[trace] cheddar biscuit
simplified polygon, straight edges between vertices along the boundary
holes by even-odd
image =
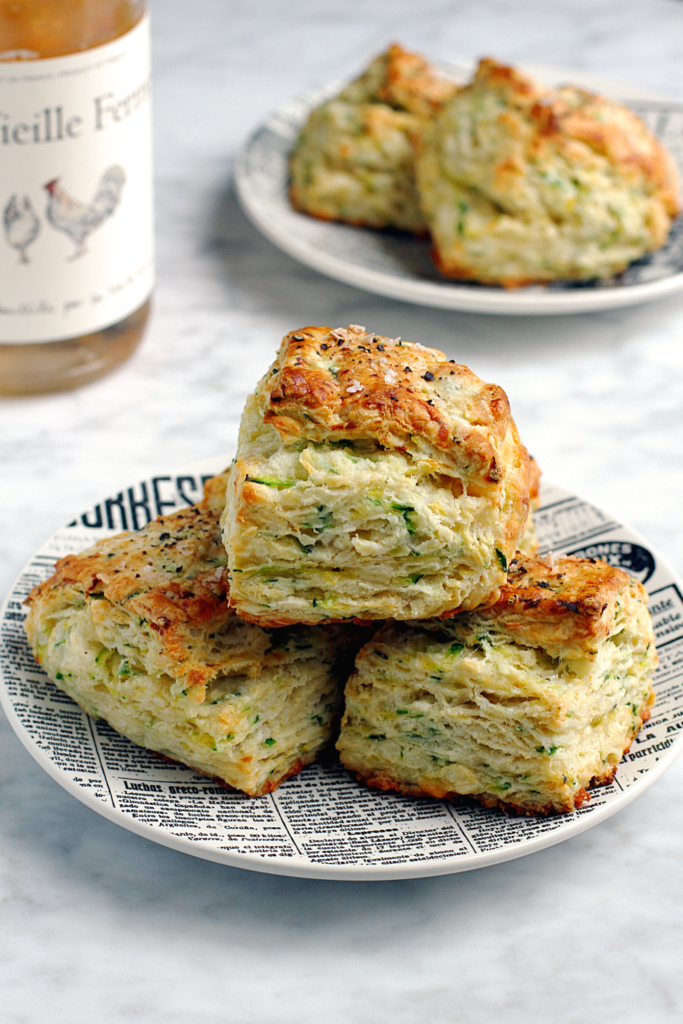
[[[357,656],[356,671],[346,686],[346,710],[338,746],[343,763],[371,786],[436,797],[468,796],[488,806],[506,806],[525,813],[569,812],[581,806],[591,785],[608,783],[648,714],[654,696],[649,677],[658,662],[645,589],[635,580],[603,562],[560,557],[550,568],[550,560],[520,557],[511,566],[507,582],[494,606],[444,620],[384,626]]]
[[[372,62],[368,69],[337,96],[312,111],[297,141],[290,160],[290,197],[295,208],[318,217],[376,228],[391,227],[419,233],[427,231],[420,209],[414,177],[414,147],[427,121],[456,87],[441,77],[421,58],[394,45]]]
[[[244,619],[266,625],[358,619],[420,619],[457,608],[475,608],[503,583],[528,519],[530,467],[502,389],[478,379],[470,370],[421,345],[375,335],[354,324],[348,328],[306,327],[285,336],[277,359],[248,400],[242,420],[237,454],[230,472],[222,524],[231,577],[230,602]]]
[[[446,276],[511,287],[550,280],[607,278],[622,271],[633,260],[662,246],[680,209],[678,175],[673,159],[636,115],[618,102],[569,86],[550,91],[514,69],[488,59],[481,61],[472,82],[453,96],[424,132],[416,167],[420,203],[431,232],[437,266]]]
[[[101,717],[134,742],[219,779],[253,796],[268,792],[315,758],[317,752],[330,738],[339,707],[344,659],[354,654],[353,628],[334,626],[268,631],[240,620],[228,604],[228,574],[217,512],[191,508],[160,518],[137,533],[124,534],[102,541],[83,553],[60,559],[53,576],[30,593],[26,630],[35,655],[51,679],[94,717]]]

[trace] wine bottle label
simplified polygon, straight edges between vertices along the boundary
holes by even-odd
[[[117,323],[141,306],[150,294],[153,281],[152,186],[149,54],[149,22],[146,16],[132,30],[115,41],[77,54],[57,58],[0,62],[0,343],[42,342],[73,338]]]

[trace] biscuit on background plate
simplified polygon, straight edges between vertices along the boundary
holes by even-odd
[[[588,800],[587,787],[610,782],[622,757],[648,715],[654,695],[649,678],[658,661],[645,588],[627,574],[600,561],[571,558],[519,558],[512,563],[507,583],[494,606],[444,620],[386,625],[361,649],[346,689],[346,710],[337,746],[343,763],[372,786],[417,795],[473,797],[487,806],[505,806],[524,813],[569,812]]]
[[[228,577],[217,512],[193,507],[158,519],[139,531],[103,540],[83,553],[61,558],[52,577],[31,591],[26,629],[34,654],[51,679],[93,717],[100,717],[129,739],[254,796],[268,792],[310,762],[330,738],[340,709],[341,691],[358,645],[358,630],[350,626],[299,627],[271,632],[241,621],[228,604]]]
[[[222,525],[231,577],[230,602],[244,619],[271,626],[300,622],[423,618],[460,608],[471,609],[487,599],[505,582],[507,566],[516,552],[528,519],[530,474],[528,453],[521,443],[504,392],[431,348],[375,335],[354,324],[347,329],[308,326],[285,336],[277,359],[247,401],[240,428],[237,454],[230,470]]]
[[[367,70],[336,97],[313,110],[301,131],[290,159],[290,198],[295,209],[324,219],[337,220],[372,228],[395,228],[426,234],[427,226],[420,209],[415,180],[415,144],[428,120],[457,87],[441,76],[422,58],[394,45],[373,61]]]
[[[608,278],[622,271],[632,261],[664,245],[673,220],[680,211],[678,172],[671,156],[635,114],[618,102],[568,85],[549,90],[514,69],[482,59],[471,83],[455,94],[426,128],[415,167],[422,209],[432,235],[435,263],[446,276],[511,287],[554,280]]]

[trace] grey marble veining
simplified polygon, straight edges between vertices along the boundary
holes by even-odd
[[[262,239],[238,209],[230,182],[232,160],[244,137],[266,113],[299,91],[353,71],[393,38],[441,59],[466,59],[485,53],[520,62],[549,63],[591,70],[683,97],[683,4],[678,0],[517,0],[421,0],[383,0],[198,1],[154,0],[158,285],[151,331],[135,357],[111,377],[71,394],[0,402],[1,505],[0,589],[4,592],[28,555],[54,528],[103,496],[148,474],[231,448],[245,394],[268,363],[283,332],[306,323],[354,324],[436,345],[507,390],[524,439],[549,477],[579,492],[643,532],[683,572],[683,296],[626,310],[573,317],[511,319],[427,310],[361,293],[300,266]],[[683,762],[679,762],[642,797],[608,822],[552,849],[495,868],[437,879],[389,883],[315,882],[256,875],[196,860],[149,843],[96,816],[61,790],[30,758],[3,719],[0,723],[0,885],[3,927],[0,933],[0,1021],[17,1024],[262,1024],[276,1019],[285,1024],[457,1024],[524,1023],[551,1018],[564,1024],[678,1022],[683,1012]]]

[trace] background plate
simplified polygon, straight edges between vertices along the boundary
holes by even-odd
[[[250,138],[237,158],[235,173],[236,190],[246,214],[269,240],[299,261],[324,274],[367,291],[421,305],[467,311],[503,314],[553,314],[612,308],[656,299],[683,288],[683,218],[677,218],[666,247],[631,264],[621,277],[598,283],[556,283],[510,290],[475,284],[456,284],[441,278],[431,262],[428,241],[397,233],[377,231],[322,221],[292,210],[287,193],[289,152],[311,109],[340,90],[344,82],[336,82],[291,101],[267,119]],[[612,96],[634,109],[669,149],[683,169],[683,104],[655,93],[588,73],[557,67],[529,66],[524,69],[548,85],[569,82]],[[440,69],[461,82],[472,73],[472,64],[440,64]]]
[[[152,518],[199,499],[205,477],[222,470],[230,459],[222,455],[171,473],[155,476],[104,500],[47,539],[22,571],[0,613],[0,700],[13,728],[32,756],[61,786],[103,816],[155,842],[206,859],[248,869],[294,876],[355,880],[379,880],[436,875],[473,869],[525,855],[567,839],[609,817],[648,787],[683,749],[683,585],[672,570],[638,535],[577,496],[547,483],[543,489],[543,506],[535,516],[542,549],[601,557],[628,570],[646,585],[650,595],[661,664],[654,678],[657,697],[653,717],[639,735],[610,785],[594,791],[590,802],[576,813],[548,818],[511,818],[500,812],[378,792],[360,786],[336,762],[313,765],[269,795],[253,800],[224,788],[183,766],[167,763],[118,735],[102,720],[94,721],[50,682],[33,659],[23,631],[24,599],[32,587],[52,574],[55,559],[123,529],[139,529]]]

